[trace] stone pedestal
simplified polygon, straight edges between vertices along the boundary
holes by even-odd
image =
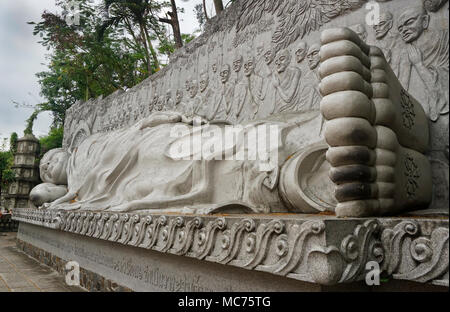
[[[310,215],[214,216],[133,214],[83,213],[15,209],[14,219],[20,221],[18,244],[22,250],[62,272],[66,263],[73,260],[80,264],[82,286],[91,290],[120,291],[300,291],[355,290],[367,291],[400,290],[445,290],[448,285],[448,218],[418,218],[338,219],[332,216],[314,216]],[[371,272],[377,265],[382,270],[380,286],[367,286],[366,280],[371,280]]]

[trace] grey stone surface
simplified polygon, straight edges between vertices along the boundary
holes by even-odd
[[[84,291],[82,288],[66,285],[63,277],[55,271],[33,259],[16,249],[16,233],[4,233],[0,238],[0,292],[61,292]]]
[[[335,211],[338,216],[360,217],[392,214],[428,207],[448,211],[448,137],[448,87],[448,50],[443,45],[448,39],[448,31],[441,23],[448,20],[448,9],[426,4],[432,12],[427,12],[420,1],[408,2],[408,10],[400,13],[404,0],[380,3],[381,23],[368,30],[365,23],[370,13],[364,7],[365,1],[342,1],[335,4],[324,2],[313,6],[310,2],[258,1],[237,2],[210,24],[203,35],[173,55],[169,66],[134,89],[73,106],[67,113],[64,150],[53,151],[41,165],[41,175],[45,184],[33,189],[34,202],[39,206],[44,202],[56,209],[99,211],[165,210],[171,212],[211,213],[220,211],[265,213],[290,211],[304,213]],[[251,146],[256,144],[261,129],[269,130],[276,143],[264,148],[259,142],[255,149],[256,159],[251,159]],[[242,127],[236,142],[232,142],[236,133],[226,133],[228,124]],[[349,26],[355,32],[340,36],[336,26]],[[245,160],[237,159],[242,151]],[[263,2],[265,10],[257,10]],[[192,141],[194,148],[185,148]]]
[[[165,256],[179,263],[166,270],[175,274],[185,263],[193,263],[206,269],[209,263],[227,265],[219,268],[236,267],[248,271],[239,271],[249,279],[259,271],[270,273],[291,279],[322,285],[336,285],[366,280],[366,265],[370,262],[376,265],[392,279],[448,286],[448,220],[440,218],[343,219],[328,216],[306,215],[284,215],[274,216],[264,215],[249,217],[244,215],[223,217],[168,215],[139,215],[100,213],[86,213],[28,210],[16,211],[15,218],[21,222],[18,238],[66,260],[84,261],[83,267],[120,283],[128,280],[127,274],[111,275],[135,269],[141,277],[153,269],[142,265],[131,266],[134,260],[128,259],[129,255],[142,254],[142,263],[156,257],[154,269],[165,265]],[[128,288],[137,289],[135,284],[124,284]],[[222,276],[220,272],[215,272],[209,276]],[[171,255],[184,256],[173,259]],[[153,253],[145,253],[149,249]]]

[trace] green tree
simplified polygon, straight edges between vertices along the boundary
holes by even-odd
[[[0,195],[3,189],[7,187],[14,179],[14,173],[12,169],[14,159],[12,151],[6,149],[6,145],[7,139],[4,139],[1,145],[0,146]]]
[[[77,101],[84,101],[101,95],[106,96],[120,88],[130,88],[145,79],[149,74],[142,51],[133,48],[121,35],[119,29],[102,29],[101,41],[99,38],[99,29],[103,22],[96,9],[88,0],[82,0],[80,8],[80,25],[68,25],[64,16],[46,12],[42,13],[42,20],[38,23],[30,22],[34,27],[34,34],[41,37],[40,43],[52,51],[49,57],[49,63],[48,70],[37,74],[41,88],[41,94],[47,101],[36,106],[39,111],[48,111],[52,112],[54,119],[53,127],[58,127],[64,124],[65,111]],[[68,1],[63,1],[58,3],[62,5]]]
[[[40,148],[41,152],[40,159],[47,152],[52,149],[62,147],[63,137],[63,127],[58,127],[60,128],[51,128],[49,134],[45,136],[39,138],[40,144]]]
[[[13,132],[10,137],[10,151],[14,154],[15,154],[17,150],[17,146],[18,136],[16,132]]]

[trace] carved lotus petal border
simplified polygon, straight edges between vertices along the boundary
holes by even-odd
[[[16,209],[13,215],[14,220],[53,229],[96,238],[125,245],[234,266],[244,269],[262,271],[303,281],[327,285],[364,280],[366,273],[366,264],[371,261],[377,261],[385,274],[395,279],[448,286],[449,237],[448,220],[433,221],[427,220],[423,221],[396,219],[356,219],[348,220],[332,218],[304,218],[300,215],[295,218],[286,218],[276,217],[272,219],[256,217],[236,216],[231,217],[113,213],[71,212],[50,210]],[[341,229],[346,229],[347,233],[335,233]],[[341,237],[337,240],[331,238],[336,235]]]

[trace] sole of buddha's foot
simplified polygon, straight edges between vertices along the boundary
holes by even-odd
[[[322,94],[321,111],[326,120],[325,137],[329,147],[327,154],[327,159],[331,166],[329,177],[335,185],[335,196],[337,200],[336,214],[341,217],[363,217],[389,215],[413,208],[426,207],[431,200],[431,172],[428,160],[422,153],[428,149],[428,125],[422,106],[403,89],[387,63],[379,49],[367,46],[355,33],[345,28],[325,30],[322,34],[321,63],[319,72],[321,76],[320,90]]]

